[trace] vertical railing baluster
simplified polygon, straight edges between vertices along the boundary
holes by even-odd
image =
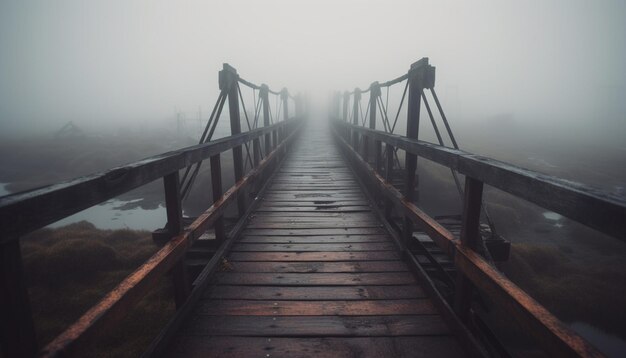
[[[221,162],[220,153],[210,157],[211,177],[212,189],[212,193],[213,205],[219,200],[221,200],[223,194],[222,181],[221,166]],[[221,215],[214,221],[214,232],[216,241],[218,245],[222,243],[225,239],[225,235],[223,219],[223,215]]]
[[[387,143],[386,142],[385,148],[386,154],[385,177],[385,181],[390,184],[392,184],[393,176],[393,172],[394,158],[395,150],[393,146]],[[391,217],[393,210],[393,202],[388,199],[385,204],[385,217],[391,222]]]
[[[182,214],[182,202],[181,198],[179,172],[176,171],[163,177],[165,197],[167,221],[166,228],[168,239],[175,237],[183,231],[184,226]],[[171,270],[174,287],[174,294],[176,307],[180,308],[187,298],[190,292],[190,283],[184,259],[180,259]]]
[[[0,343],[2,348],[1,355],[5,357],[35,357],[37,350],[37,342],[28,293],[24,276],[22,259],[19,238],[14,239],[0,245],[0,326],[2,337]]]
[[[483,182],[473,178],[466,176],[465,181],[464,202],[460,241],[461,241],[461,246],[471,250],[476,250],[480,241],[480,219],[482,200]],[[473,286],[469,279],[465,277],[462,273],[458,272],[454,307],[457,314],[463,322],[467,322],[469,317],[473,288]]]

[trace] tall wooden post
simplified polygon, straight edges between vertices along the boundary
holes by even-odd
[[[376,129],[376,118],[377,104],[377,100],[380,95],[380,87],[378,82],[373,82],[370,86],[370,92],[369,105],[370,109],[369,116],[369,129]],[[363,152],[363,158],[366,162],[369,160],[369,156],[370,142],[368,137],[364,135]],[[376,161],[379,161],[378,156],[379,155],[375,154]]]
[[[480,234],[480,218],[482,201],[483,183],[473,178],[466,176],[465,180],[464,201],[462,224],[460,237],[461,245],[471,250],[476,250],[481,239]],[[456,292],[455,295],[454,308],[457,314],[462,321],[467,322],[469,318],[469,314],[471,306],[471,301],[473,289],[473,285],[467,277],[459,273],[455,287]]]
[[[424,58],[412,64],[408,73],[409,88],[406,137],[413,139],[418,139],[421,101],[421,94],[424,88],[432,88],[434,85],[434,68],[428,64],[428,58]],[[419,183],[416,171],[417,169],[417,156],[407,152],[405,155],[405,168],[406,172],[405,183],[405,197],[408,202],[419,201]],[[403,237],[408,247],[413,231],[413,226],[409,217],[405,216],[403,228]]]
[[[35,357],[38,349],[29,298],[23,272],[22,260],[19,239],[15,239],[0,245],[0,325],[2,357]]]
[[[259,92],[259,96],[262,103],[263,118],[263,122],[265,127],[270,127],[269,100],[269,89],[266,84],[262,84]],[[264,144],[265,150],[265,155],[268,155],[271,150],[271,133],[265,133],[265,140]]]
[[[281,133],[280,137],[279,142],[282,142],[287,136],[287,130],[289,123],[288,124],[289,116],[289,94],[287,89],[283,88],[280,93],[283,109],[283,117],[286,125],[281,128]],[[286,153],[286,148],[280,152],[284,153],[282,154]]]
[[[238,79],[239,77],[235,68],[225,63],[219,77],[220,90],[227,90],[228,94],[229,111],[230,117],[231,134],[233,135],[241,133],[240,112],[239,106],[238,83]],[[233,148],[233,156],[235,180],[237,182],[243,178],[243,158],[242,145]],[[237,194],[237,204],[239,217],[242,217],[246,211],[246,206],[245,193],[241,192]]]
[[[359,88],[355,88],[353,98],[353,125],[359,125],[359,107],[361,96],[361,92]],[[354,131],[352,133],[352,145],[355,151],[358,152],[358,132]]]

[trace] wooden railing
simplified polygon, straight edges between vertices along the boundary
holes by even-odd
[[[217,242],[223,246],[227,240],[222,221],[223,214],[230,203],[237,202],[240,216],[244,215],[249,201],[245,193],[253,183],[262,184],[286,153],[287,147],[301,129],[303,113],[299,110],[294,117],[284,116],[282,121],[269,125],[269,117],[264,121],[266,126],[241,133],[238,101],[240,93],[238,82],[243,81],[232,67],[225,65],[220,74],[221,95],[230,100],[231,136],[152,157],[100,173],[26,192],[0,198],[0,252],[1,260],[0,304],[2,335],[2,353],[4,357],[30,357],[38,354],[38,348],[29,301],[22,271],[20,236],[158,179],[163,178],[166,203],[167,223],[160,235],[169,238],[158,251],[59,336],[39,352],[42,356],[61,356],[70,355],[90,341],[95,335],[115,327],[144,295],[167,273],[172,273],[177,307],[183,306],[198,287],[198,279],[191,285],[182,261],[186,251],[194,241],[210,228],[214,229]],[[213,204],[188,227],[183,227],[182,216],[181,190],[179,171],[210,158]],[[233,150],[235,184],[222,194],[221,153]],[[254,164],[249,172],[244,173],[242,146],[248,148],[251,143],[253,148]],[[206,270],[214,269],[217,260],[212,260]],[[284,97],[283,112],[287,115],[288,103]],[[260,145],[261,138],[265,138],[265,146]]]
[[[412,66],[407,75],[400,77],[396,82],[408,79],[409,99],[406,137],[374,129],[376,122],[375,98],[378,83],[372,84],[372,109],[368,128],[359,125],[357,104],[358,97],[354,97],[353,123],[348,123],[347,103],[351,96],[359,96],[359,90],[343,95],[343,116],[339,114],[340,98],[336,97],[332,122],[334,137],[375,198],[384,198],[387,213],[394,209],[405,217],[399,244],[408,257],[412,255],[409,249],[414,224],[426,232],[440,248],[452,258],[459,273],[455,286],[454,313],[461,322],[468,323],[471,310],[472,291],[476,289],[486,296],[523,326],[548,353],[554,356],[602,356],[596,349],[568,328],[547,310],[488,263],[476,250],[481,239],[479,231],[483,186],[487,184],[579,222],[622,241],[626,241],[626,203],[621,199],[589,187],[541,174],[459,150],[417,140],[420,101],[424,89],[434,86],[434,68],[429,66],[427,61],[422,60]],[[414,203],[415,173],[418,156],[447,167],[465,176],[464,200],[460,238],[456,238],[452,233],[423,211]],[[398,148],[406,152],[404,175],[404,194],[394,187],[390,179],[394,161],[393,155]],[[447,309],[447,303],[441,303]]]

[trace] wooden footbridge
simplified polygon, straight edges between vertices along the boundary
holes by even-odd
[[[161,278],[173,278],[177,313],[145,352],[145,356],[260,357],[407,357],[507,356],[511,355],[480,315],[480,306],[488,302],[533,337],[538,348],[550,356],[602,356],[599,352],[499,272],[492,262],[507,258],[508,243],[499,237],[482,203],[483,184],[488,184],[622,240],[626,239],[626,203],[608,194],[459,150],[434,88],[434,68],[423,58],[397,79],[332,97],[329,122],[310,117],[305,98],[243,80],[228,64],[219,74],[220,94],[199,144],[104,172],[0,199],[1,299],[2,357],[76,356],[104,332],[115,329],[136,304]],[[36,338],[21,262],[20,236],[162,177],[164,185],[168,223],[153,235],[161,249],[57,338],[43,346]],[[432,218],[420,209],[416,170],[418,156],[450,168],[464,197],[462,217]],[[198,218],[183,219],[182,204],[200,171],[200,163],[209,159],[213,204]],[[408,107],[406,136],[394,134],[400,109],[392,123],[380,89],[406,82],[402,102]],[[418,140],[420,109],[425,107],[438,138],[438,145]],[[221,156],[232,150],[235,184],[223,192]],[[232,136],[214,140],[212,136],[227,101]],[[245,109],[240,84],[252,88],[256,97],[252,117]],[[446,147],[432,112],[439,113],[453,147]],[[237,205],[237,222],[230,226],[223,220],[227,206]],[[271,114],[270,94],[278,97],[282,114]],[[361,108],[361,95],[370,93],[365,114]],[[431,110],[426,94],[435,99],[436,112]],[[295,102],[295,116],[288,115],[291,102]],[[481,216],[489,225],[481,227]]]

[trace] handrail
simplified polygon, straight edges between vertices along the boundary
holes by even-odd
[[[355,125],[341,121],[335,121],[337,125],[343,126],[377,141],[383,142],[407,152],[430,160],[466,175],[477,179],[487,184],[560,214],[622,241],[626,241],[626,226],[624,222],[626,215],[626,201],[610,193],[585,185],[543,174],[482,156],[477,155],[461,150],[453,149],[430,143]]]
[[[378,147],[382,142],[391,145],[398,145],[413,154],[429,154],[426,158],[450,167],[456,165],[460,168],[471,168],[464,163],[465,158],[479,160],[468,153],[456,150],[450,154],[450,149],[385,133],[348,124],[340,119],[332,121],[335,127],[333,133],[338,142],[364,177],[411,220],[416,223],[449,255],[454,258],[455,265],[474,285],[526,327],[531,335],[535,337],[548,352],[556,356],[570,356],[603,357],[596,349],[562,323],[545,308],[494,268],[482,257],[475,252],[473,247],[463,240],[470,228],[467,219],[480,211],[467,205],[472,202],[466,199],[461,240],[455,238],[453,234],[421,210],[412,202],[408,200],[389,182],[378,173],[355,149],[348,138],[349,134],[345,129],[353,129],[375,140]],[[475,191],[467,184],[483,179],[471,178],[473,174],[483,171],[487,172],[502,167],[488,162],[493,166],[485,165],[466,171],[466,195]],[[584,195],[602,201],[602,199],[576,191],[575,196]],[[531,176],[528,178],[538,181],[539,185],[551,185]],[[492,181],[494,176],[486,174],[481,177]],[[622,204],[617,206],[626,211],[626,205]],[[613,207],[616,203],[610,203],[606,205]],[[512,170],[512,174],[523,175]],[[467,300],[467,294],[461,297]],[[498,170],[493,175],[499,175]]]
[[[0,227],[3,234],[0,238],[0,244],[16,239],[20,236],[110,199],[200,161],[248,142],[286,126],[288,122],[279,122],[267,127],[262,127],[246,132],[158,155],[102,172],[28,191],[14,194],[0,198]]]

